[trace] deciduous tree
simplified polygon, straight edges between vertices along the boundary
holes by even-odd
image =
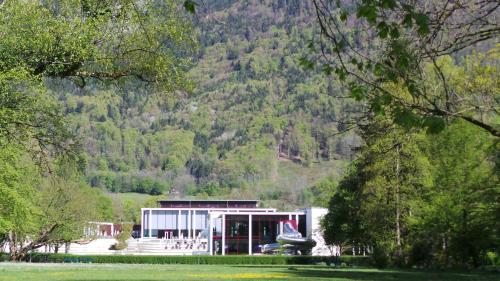
[[[353,99],[366,100],[372,110],[379,111],[387,105],[400,114],[394,116],[396,122],[403,120],[413,120],[413,126],[431,127],[434,131],[444,127],[445,119],[462,119],[484,129],[499,138],[498,109],[498,51],[492,51],[488,60],[482,61],[481,65],[497,73],[493,78],[496,82],[495,88],[485,91],[472,88],[455,88],[450,82],[452,78],[443,67],[441,57],[455,54],[481,42],[485,43],[483,48],[491,48],[493,39],[500,35],[500,3],[494,0],[480,1],[409,1],[387,0],[340,1],[314,0],[318,22],[321,29],[321,37],[310,44],[316,55],[301,62],[307,67],[314,67],[313,60],[318,60],[327,74],[332,74],[345,81]],[[398,83],[404,88],[405,95],[393,91],[387,84]],[[478,69],[467,69],[465,75],[474,75]],[[489,76],[484,71],[482,75]]]
[[[188,84],[184,74],[190,63],[190,56],[185,56],[193,51],[195,42],[190,23],[179,9],[174,1],[131,1],[127,0],[109,1],[80,0],[48,1],[29,1],[7,0],[0,5],[0,88],[0,137],[16,142],[23,143],[28,149],[39,146],[43,151],[46,146],[61,148],[68,148],[66,140],[70,137],[61,125],[62,116],[50,98],[43,94],[43,79],[70,79],[79,85],[84,86],[90,81],[139,81],[153,86],[152,92],[171,92],[186,89]]]

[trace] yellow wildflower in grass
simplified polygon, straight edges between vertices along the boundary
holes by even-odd
[[[207,278],[228,279],[268,279],[289,278],[290,276],[291,275],[280,273],[239,273],[235,274],[192,274],[188,275],[189,277],[200,278]]]

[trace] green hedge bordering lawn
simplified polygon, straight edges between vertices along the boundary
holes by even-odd
[[[203,255],[187,256],[143,256],[121,255],[80,255],[58,254],[33,254],[26,257],[26,261],[37,262],[60,263],[113,263],[136,264],[235,264],[272,265],[293,265],[318,264],[322,263],[329,264],[334,264],[338,266],[372,266],[371,258],[367,257],[359,256],[324,257],[320,256],[224,256],[207,256]]]
[[[9,261],[9,255],[6,253],[0,253],[0,262],[7,261]]]

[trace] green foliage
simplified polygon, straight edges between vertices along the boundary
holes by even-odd
[[[190,186],[187,191],[187,194],[191,196],[206,197],[215,197],[222,196],[227,192],[228,192],[227,188],[225,188],[221,187],[218,183],[214,182],[206,182],[208,183],[199,184],[196,186]]]
[[[160,84],[163,90],[172,91],[184,87],[185,83],[183,73],[190,59],[182,56],[192,50],[194,43],[190,24],[181,13],[176,13],[174,1],[164,1],[163,5],[158,5],[153,1],[144,1],[139,5],[126,1],[104,2],[68,0],[37,2],[9,1],[3,4],[1,9],[0,34],[2,38],[0,58],[2,71],[23,67],[31,74],[49,77],[71,77],[113,79],[124,77],[130,77],[143,81],[154,81]],[[164,44],[167,39],[170,44]]]
[[[0,10],[0,106],[0,141],[22,144],[26,150],[38,157],[43,158],[49,153],[70,151],[76,154],[75,136],[69,132],[59,106],[54,99],[45,93],[45,85],[52,79],[64,79],[72,81],[74,85],[84,86],[94,81],[128,79],[133,81],[146,82],[155,86],[149,90],[171,92],[189,87],[184,76],[191,59],[188,55],[194,50],[195,42],[191,26],[182,13],[177,13],[174,1],[166,1],[161,5],[157,5],[155,1],[144,1],[139,5],[129,1],[102,2],[73,0],[59,1],[33,1],[27,2],[14,0],[2,3]],[[108,113],[108,117],[113,118],[117,113],[111,108]],[[106,118],[104,114],[99,114],[98,119]]]
[[[58,166],[50,176],[46,176],[37,169],[35,163],[28,157],[23,149],[10,146],[3,146],[0,151],[0,176],[0,233],[1,241],[9,246],[11,259],[17,260],[23,257],[31,250],[36,249],[49,243],[58,244],[81,238],[85,225],[90,221],[101,220],[104,216],[109,215],[108,205],[102,203],[102,194],[81,182],[76,170],[67,159],[61,162],[66,166]]]
[[[56,95],[45,90],[59,84],[82,91],[83,86],[110,85],[102,82],[119,80],[124,83],[149,84],[148,92],[169,92],[190,89],[184,75],[191,61],[189,54],[194,50],[195,42],[191,26],[182,13],[176,11],[176,3],[164,0],[160,6],[154,1],[143,1],[139,4],[128,1],[15,1],[4,1],[0,6],[0,113],[0,156],[4,161],[0,165],[1,174],[0,183],[0,233],[3,241],[7,238],[13,259],[18,259],[29,251],[50,243],[57,244],[79,238],[87,221],[113,218],[108,200],[99,192],[80,182],[79,174],[75,171],[69,172],[60,167],[71,167],[76,162],[80,170],[86,169],[88,165],[94,165],[102,175],[95,180],[110,189],[114,188],[114,177],[109,171],[115,169],[125,172],[128,168],[125,162],[98,156],[93,163],[85,154],[78,160],[79,148],[77,135],[66,122],[72,118],[65,119]],[[119,130],[110,126],[108,120],[118,120],[119,107],[91,100],[94,110],[89,118],[98,122],[94,128],[96,133],[114,139],[121,135]],[[165,154],[169,167],[178,167],[187,160],[191,149],[183,134],[172,146],[173,150]],[[166,184],[141,175],[132,179],[142,181],[134,186],[146,192],[158,194],[168,189]],[[82,112],[83,101],[69,98],[67,112]],[[27,153],[34,158],[40,168],[49,170],[58,169],[57,174],[48,176],[42,171],[35,171]],[[107,101],[121,100],[114,93],[106,92]],[[137,141],[131,135],[124,136],[127,141]]]
[[[66,126],[67,125],[53,98],[45,92],[39,81],[36,81],[36,77],[31,74],[23,68],[20,67],[16,68],[4,70],[0,69],[0,143],[2,146],[8,144],[21,145],[27,150],[31,152],[34,157],[41,158],[47,151],[46,147],[52,147],[56,153],[72,147],[71,143],[66,141],[71,135]],[[38,145],[33,145],[33,140],[37,141]]]
[[[149,208],[156,208],[159,206],[158,201],[163,200],[169,199],[164,195],[157,195],[159,196],[155,196],[151,197],[145,201],[144,206],[144,207]]]
[[[206,255],[190,256],[147,256],[113,255],[86,256],[63,254],[34,254],[30,257],[32,262],[46,262],[63,263],[80,262],[103,263],[120,263],[143,264],[235,264],[272,265],[314,264],[325,263],[339,265],[343,263],[350,266],[367,266],[371,265],[371,258],[360,256],[359,257],[345,256],[336,257],[316,256],[284,256],[280,255],[268,256],[210,256]]]
[[[330,177],[326,177],[315,185],[310,189],[313,194],[313,201],[309,204],[312,206],[325,207],[327,209],[330,198],[337,192],[338,183],[333,176],[328,176]]]
[[[217,4],[207,3],[207,13],[217,13],[217,21],[206,19],[201,30],[200,41],[203,51],[196,65],[190,72],[190,77],[199,82],[195,90],[196,96],[191,99],[175,113],[176,119],[185,128],[195,132],[193,155],[187,166],[196,182],[185,185],[186,194],[201,196],[228,194],[235,196],[257,197],[271,201],[278,197],[295,197],[290,199],[294,204],[301,205],[309,203],[301,194],[307,194],[306,187],[311,186],[328,172],[315,179],[308,178],[295,181],[287,180],[283,175],[291,173],[287,161],[304,167],[299,173],[307,173],[311,167],[335,166],[353,155],[348,143],[357,146],[357,139],[351,134],[339,136],[334,135],[345,128],[337,122],[347,115],[342,109],[349,106],[333,98],[341,88],[335,81],[326,81],[318,74],[303,70],[299,59],[306,50],[310,36],[316,31],[308,26],[314,19],[310,3],[284,5],[277,2],[255,3],[243,1]],[[262,28],[248,28],[245,22],[251,22]],[[294,193],[299,196],[285,195]]]
[[[189,0],[185,0],[184,3],[184,8],[189,12],[193,14],[195,13],[195,8],[197,5],[197,3],[193,1]]]
[[[476,266],[481,263],[486,251],[495,250],[498,246],[498,233],[494,230],[499,228],[498,215],[498,203],[496,199],[499,195],[498,160],[498,144],[486,133],[463,122],[455,122],[445,131],[438,135],[429,137],[426,146],[426,152],[433,167],[434,188],[428,193],[428,200],[419,214],[412,223],[415,227],[415,239],[426,236],[427,246],[434,251],[440,252],[443,257],[442,263],[465,264]],[[442,248],[442,238],[446,243],[446,248]]]
[[[338,189],[331,199],[328,214],[322,222],[327,243],[347,247],[351,245],[369,245],[374,248],[373,257],[378,267],[390,264],[428,266],[478,266],[486,262],[485,258],[487,251],[495,251],[498,247],[498,185],[498,143],[487,133],[465,122],[453,122],[442,133],[428,135],[420,131],[410,132],[378,120],[373,122],[363,132],[367,145],[362,151],[358,159],[353,162],[349,171],[339,184]]]
[[[476,71],[481,71],[485,83],[492,72],[498,73],[498,47],[495,38],[499,35],[493,14],[482,12],[487,10],[495,11],[499,8],[494,2],[477,2],[466,5],[442,5],[440,1],[415,2],[362,0],[358,1],[336,1],[314,0],[317,18],[323,36],[316,36],[309,49],[311,54],[302,60],[303,66],[312,71],[318,63],[327,75],[334,75],[349,85],[350,97],[356,100],[364,100],[375,115],[385,115],[388,107],[394,122],[405,127],[427,128],[429,133],[436,133],[445,129],[446,119],[461,119],[481,128],[496,137],[500,137],[499,124],[495,117],[498,112],[498,100],[492,97],[498,92],[498,84],[483,88],[484,91],[477,91],[466,77],[475,75]],[[479,56],[473,52],[471,59],[486,68],[463,67],[462,76],[456,76],[448,70],[456,63],[448,58],[449,54],[458,59],[476,49],[490,50]],[[470,86],[466,91],[462,91],[456,79],[461,80]],[[486,24],[478,24],[473,18],[482,20]]]
[[[497,266],[499,265],[499,261],[498,254],[492,251],[488,251],[486,254],[487,257],[492,266]]]
[[[137,192],[155,195],[167,193],[200,197],[217,196],[274,200],[280,195],[287,196],[294,206],[302,206],[308,202],[299,198],[302,192],[330,173],[325,167],[336,167],[354,156],[351,148],[360,144],[354,133],[336,135],[345,128],[340,120],[354,108],[350,102],[337,101],[334,96],[340,91],[340,85],[334,81],[326,81],[321,75],[303,71],[298,60],[314,30],[308,27],[302,29],[294,26],[309,26],[314,19],[310,9],[301,5],[282,5],[278,3],[251,3],[243,2],[206,3],[206,13],[217,16],[218,21],[203,17],[199,26],[201,48],[195,64],[189,72],[189,77],[196,85],[191,96],[175,95],[171,98],[151,96],[149,89],[134,81],[124,82],[117,86],[88,81],[84,89],[64,81],[50,80],[50,93],[63,103],[72,132],[80,137],[86,162],[85,177],[91,186],[113,192]],[[247,18],[263,29],[248,29],[244,22]],[[290,180],[285,175],[295,174],[298,181]],[[305,17],[293,18],[297,13],[304,13]],[[289,191],[277,192],[286,185]],[[275,16],[273,10],[280,10],[280,16]],[[285,24],[289,20],[295,24]]]
[[[115,237],[118,242],[114,245],[112,245],[111,250],[122,250],[127,248],[127,243],[126,241],[131,238],[133,224],[127,223],[125,223],[121,225],[122,228],[120,233]]]
[[[80,239],[86,225],[89,221],[100,220],[99,213],[96,203],[99,202],[97,193],[84,184],[78,182],[78,178],[66,177],[52,177],[45,180],[39,188],[36,205],[42,213],[37,217],[40,237],[32,236],[31,239],[44,241],[65,242]],[[43,234],[48,231],[47,235]]]
[[[32,204],[36,194],[36,190],[32,185],[36,184],[39,178],[36,178],[36,171],[28,159],[22,156],[22,149],[11,146],[0,147],[0,235],[1,239],[7,236],[10,232],[14,231],[23,235],[30,233],[36,228],[36,219],[33,215],[39,215],[38,211]]]
[[[389,264],[389,258],[385,248],[383,247],[375,247],[372,256],[373,261],[374,265],[378,268],[386,268]]]
[[[103,221],[112,221],[114,217],[116,211],[113,207],[112,202],[109,197],[105,195],[99,190],[92,190],[92,193],[96,194],[90,197],[94,198],[96,206],[97,212],[98,212],[97,217],[98,218]]]
[[[170,191],[170,185],[163,180],[150,176],[132,175],[125,173],[99,172],[89,174],[87,178],[91,185],[91,186],[105,189],[111,192],[134,192],[154,195],[158,195]]]

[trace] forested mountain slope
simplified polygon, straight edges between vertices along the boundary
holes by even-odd
[[[204,1],[193,20],[199,31],[200,47],[189,75],[194,87],[191,93],[178,93],[165,97],[145,95],[148,90],[124,84],[120,88],[100,85],[82,88],[70,83],[53,82],[52,90],[65,105],[67,115],[83,145],[86,169],[86,177],[91,185],[114,192],[134,192],[175,196],[209,196],[243,198],[260,198],[270,205],[285,204],[294,206],[311,204],[321,193],[320,188],[307,189],[329,175],[328,183],[335,181],[345,164],[353,158],[353,150],[361,144],[353,133],[337,134],[349,126],[340,121],[359,110],[350,100],[338,98],[343,95],[337,82],[320,74],[303,70],[298,61],[307,50],[308,41],[316,34],[315,17],[308,2],[298,0],[284,1]]]

